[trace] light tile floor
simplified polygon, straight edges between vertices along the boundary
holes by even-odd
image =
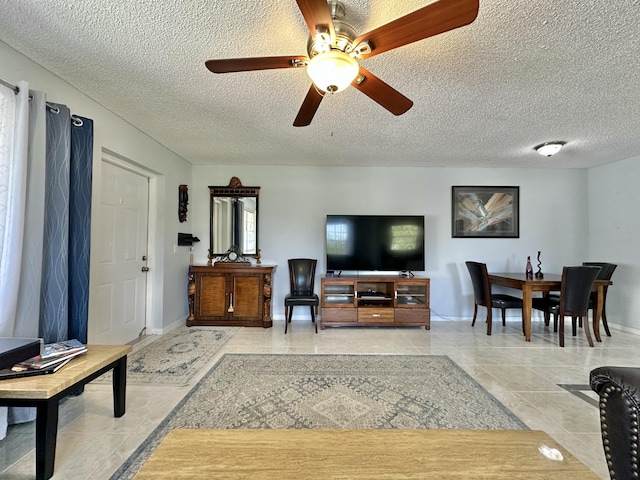
[[[508,321],[506,328],[495,324],[493,335],[487,336],[483,322],[472,329],[469,321],[434,321],[430,331],[420,328],[327,328],[316,335],[310,322],[294,321],[288,334],[284,335],[284,321],[275,321],[272,329],[242,328],[211,361],[212,366],[222,353],[335,354],[421,354],[448,355],[531,428],[545,431],[604,479],[608,477],[601,444],[598,408],[563,388],[559,384],[588,384],[589,372],[596,367],[606,365],[640,366],[640,337],[613,329],[611,338],[603,337],[602,343],[591,349],[581,331],[577,337],[567,336],[565,348],[559,348],[555,335],[539,321],[534,320],[532,342],[524,342],[519,321]],[[172,387],[128,385],[127,412],[121,419],[113,418],[111,386],[102,384],[89,384],[82,395],[66,399],[61,406],[54,480],[108,479],[173,408],[208,369],[207,367],[186,387]],[[0,441],[0,479],[27,480],[35,475],[34,423],[10,427],[6,440]],[[147,337],[133,346],[139,349],[155,337]]]

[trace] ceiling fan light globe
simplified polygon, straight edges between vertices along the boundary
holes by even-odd
[[[332,51],[321,53],[311,58],[307,67],[307,71],[309,76],[317,88],[325,92],[332,93],[338,92],[347,88],[353,81],[359,73],[359,67],[358,63],[354,58],[343,52],[338,50],[332,50]]]

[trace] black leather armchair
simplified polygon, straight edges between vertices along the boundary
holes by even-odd
[[[611,478],[618,480],[640,478],[639,457],[639,430],[640,404],[640,368],[604,366],[594,369],[590,374],[590,386],[599,396],[600,419],[604,451]]]

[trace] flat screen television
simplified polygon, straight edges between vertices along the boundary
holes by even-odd
[[[326,270],[333,271],[423,271],[425,267],[424,252],[424,216],[410,215],[326,215]]]

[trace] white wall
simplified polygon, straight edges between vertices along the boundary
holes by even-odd
[[[272,167],[194,166],[190,194],[190,209],[194,234],[202,240],[196,248],[195,263],[205,264],[207,259],[209,216],[209,185],[227,185],[232,176],[238,176],[245,186],[260,186],[259,211],[259,243],[263,263],[275,263],[278,267],[274,280],[273,309],[275,318],[283,318],[283,299],[288,290],[287,259],[298,256],[317,257],[319,275],[325,272],[324,222],[326,214],[412,214],[425,215],[426,235],[426,276],[431,278],[431,301],[434,316],[459,318],[472,315],[472,291],[464,261],[472,259],[486,262],[492,271],[524,270],[528,254],[534,259],[540,249],[543,272],[560,272],[563,264],[579,264],[588,253],[587,174],[586,170],[512,169],[398,168]],[[451,189],[452,185],[520,185],[520,239],[451,239]]]
[[[158,207],[157,214],[152,222],[154,229],[149,232],[155,244],[155,250],[149,253],[156,290],[153,294],[154,301],[152,307],[152,330],[159,331],[185,317],[188,311],[186,297],[186,279],[189,256],[182,251],[174,255],[174,245],[177,241],[177,231],[190,231],[190,223],[180,224],[178,220],[178,185],[189,184],[191,177],[191,164],[187,162],[70,85],[0,41],[0,78],[14,84],[21,80],[28,81],[32,90],[41,90],[47,94],[47,101],[69,105],[72,113],[94,119],[94,170],[93,183],[92,238],[96,237],[96,228],[100,221],[96,195],[100,186],[100,165],[103,152],[108,152],[138,165],[144,169],[155,173],[157,180],[156,202]],[[91,338],[91,320],[89,320],[89,334]],[[92,255],[92,266],[95,260]]]
[[[610,262],[618,265],[612,280],[614,285],[608,289],[607,304],[607,316],[609,323],[615,323],[636,331],[640,331],[640,257],[638,243],[640,236],[640,219],[638,211],[640,206],[640,190],[637,185],[640,178],[640,157],[637,157],[603,166],[590,169],[588,175],[589,199],[589,237],[590,241],[589,260]]]
[[[634,315],[640,305],[640,262],[634,247],[640,232],[637,211],[640,194],[635,186],[640,175],[640,157],[589,170],[511,169],[282,167],[193,166],[68,84],[0,41],[0,78],[14,84],[20,80],[28,80],[32,89],[46,91],[48,101],[67,104],[73,113],[91,118],[95,121],[94,166],[98,166],[104,151],[133,162],[157,175],[157,210],[151,235],[155,244],[152,274],[157,288],[152,309],[152,329],[159,331],[183,319],[187,313],[186,290],[186,267],[189,261],[189,249],[175,246],[178,232],[192,233],[202,240],[196,247],[195,263],[206,263],[209,221],[208,185],[227,185],[231,176],[237,176],[248,186],[261,185],[259,239],[264,263],[275,263],[279,266],[274,279],[274,315],[283,316],[282,302],[288,288],[286,259],[297,256],[312,256],[319,259],[319,274],[324,273],[324,217],[329,213],[396,214],[424,214],[426,218],[426,275],[432,279],[432,304],[434,316],[458,318],[472,314],[471,287],[463,261],[473,259],[487,262],[490,270],[523,270],[527,255],[534,257],[541,249],[543,272],[560,272],[562,265],[581,263],[584,259],[619,263],[607,306],[610,323],[640,330],[640,321]],[[452,185],[520,185],[520,239],[451,239],[451,189]],[[189,184],[189,205],[188,222],[180,224],[176,216],[179,184]],[[94,167],[94,192],[100,184],[99,169]],[[100,221],[94,210],[92,226]]]

